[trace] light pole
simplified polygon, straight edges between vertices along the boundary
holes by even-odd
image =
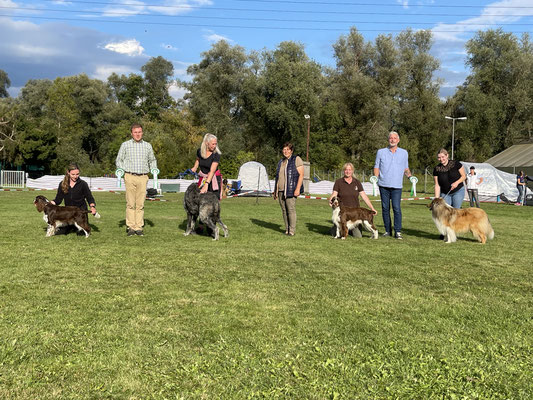
[[[451,158],[453,161],[454,157],[454,139],[455,121],[458,120],[465,120],[468,118],[466,117],[459,117],[455,118],[453,117],[445,116],[445,119],[449,119],[452,120],[452,141]]]
[[[308,163],[309,159],[309,151],[310,133],[310,115],[307,114],[303,116],[307,121],[307,149],[306,160]]]

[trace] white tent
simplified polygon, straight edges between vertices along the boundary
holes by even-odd
[[[518,190],[516,187],[516,175],[499,170],[490,164],[486,163],[474,163],[461,161],[467,175],[468,175],[471,166],[475,167],[476,174],[478,178],[483,178],[482,182],[479,186],[478,193],[481,201],[497,201],[499,195],[502,193],[511,200],[516,200],[518,196]],[[465,200],[468,200],[468,195],[465,191]]]
[[[270,194],[271,190],[270,186],[269,179],[266,169],[262,164],[254,161],[250,161],[242,165],[241,166],[238,173],[238,178],[241,182],[241,191],[256,191]]]

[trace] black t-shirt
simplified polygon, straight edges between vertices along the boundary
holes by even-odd
[[[455,160],[449,160],[448,164],[444,167],[442,164],[438,164],[433,171],[433,176],[436,176],[438,180],[438,183],[441,189],[441,193],[447,194],[449,192],[454,193],[460,190],[464,185],[462,181],[454,190],[450,192],[451,184],[461,178],[460,169],[463,167],[461,163]]]
[[[209,173],[213,162],[220,163],[220,156],[217,152],[213,152],[208,158],[202,158],[200,149],[198,149],[197,152],[197,158],[199,161],[199,167],[201,172],[205,174]]]

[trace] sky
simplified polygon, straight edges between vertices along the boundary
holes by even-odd
[[[8,73],[11,83],[9,94],[16,97],[29,79],[52,79],[84,73],[93,78],[104,80],[113,72],[120,74],[140,73],[140,68],[152,57],[162,56],[173,63],[176,78],[188,81],[187,66],[200,62],[203,52],[208,51],[216,41],[225,40],[232,45],[242,46],[247,52],[275,49],[280,42],[289,40],[302,43],[309,57],[324,66],[335,66],[332,45],[343,35],[348,34],[351,27],[355,27],[368,41],[372,41],[380,34],[396,35],[407,28],[432,30],[434,41],[432,53],[441,63],[435,78],[442,79],[440,97],[451,96],[469,73],[465,64],[465,43],[480,30],[501,28],[520,37],[523,32],[533,32],[533,0],[480,1],[476,0],[277,0],[158,0],[152,1],[130,0],[0,0],[0,68]],[[181,88],[174,86],[169,90],[176,99],[184,95]]]

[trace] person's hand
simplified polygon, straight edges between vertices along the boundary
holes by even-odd
[[[296,189],[294,192],[294,196],[297,197],[300,195],[300,189]]]
[[[373,208],[371,210],[375,216],[376,214],[377,216],[377,211]]]
[[[273,199],[276,200],[277,200],[277,196],[278,198],[277,193],[275,190],[273,194]]]
[[[208,190],[208,184],[206,183],[204,184],[203,184],[200,190],[201,195],[202,194],[207,192]]]
[[[453,190],[458,186],[458,182],[456,181],[457,182],[453,182],[451,185],[451,190]]]
[[[92,215],[95,215],[96,213],[96,208],[93,206],[91,206],[90,209]]]

